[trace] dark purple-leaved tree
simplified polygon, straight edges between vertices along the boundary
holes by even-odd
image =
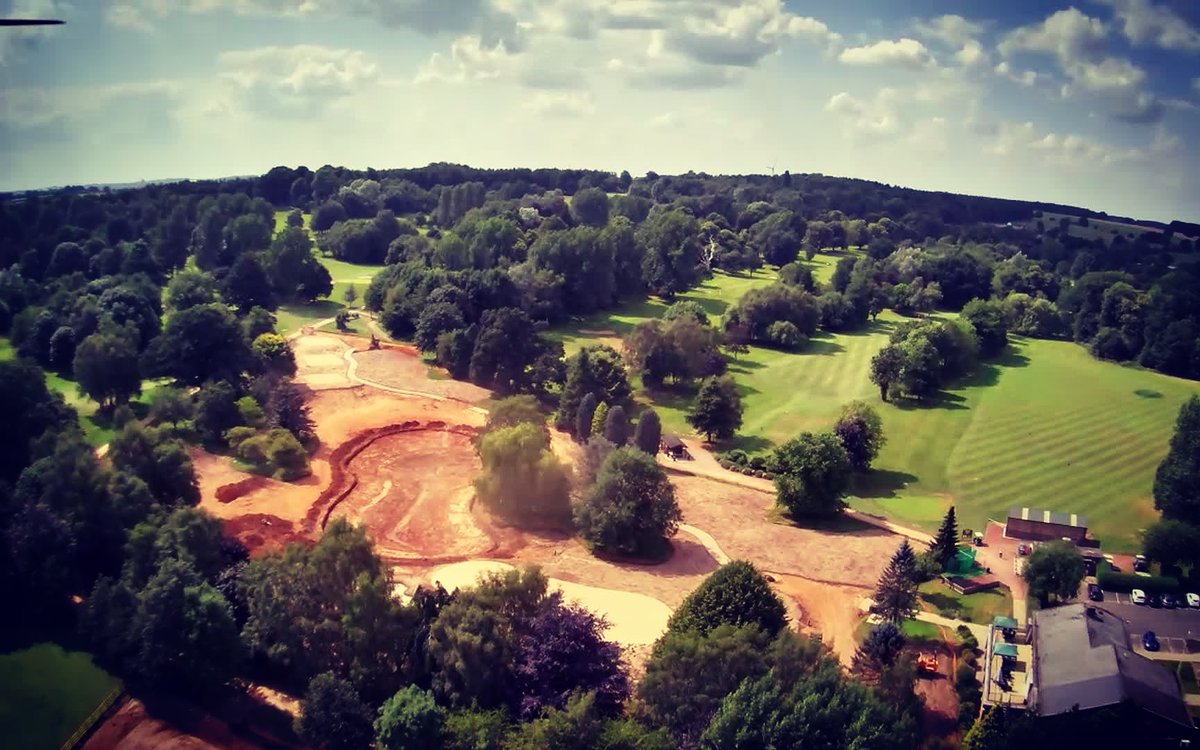
[[[534,613],[522,619],[513,668],[513,703],[523,720],[535,718],[546,708],[563,709],[572,694],[595,691],[595,708],[602,716],[617,716],[629,694],[629,682],[618,644],[603,639],[604,621],[583,608],[562,604],[561,593],[555,593]]]

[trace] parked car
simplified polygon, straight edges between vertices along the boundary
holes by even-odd
[[[1087,596],[1092,601],[1103,601],[1103,593],[1099,585],[1094,583],[1089,583],[1087,586]]]
[[[1147,603],[1147,598],[1145,592],[1140,589],[1133,589],[1131,592],[1130,597],[1133,604],[1139,605],[1143,605]]]
[[[1137,555],[1134,560],[1133,567],[1134,572],[1141,573],[1149,572],[1149,565],[1147,559],[1142,555]]]
[[[1186,593],[1186,602],[1188,607],[1193,608],[1200,608],[1200,594],[1192,593]]]
[[[1020,543],[1017,548],[1018,555],[1023,556],[1030,554],[1030,546],[1024,543]]]
[[[1146,631],[1142,637],[1143,646],[1145,650],[1154,652],[1160,650],[1160,645],[1157,639],[1156,634],[1152,631]]]
[[[1161,608],[1163,605],[1162,600],[1162,596],[1156,593],[1148,595],[1147,599],[1147,603],[1150,607],[1155,608]]]
[[[1167,609],[1174,609],[1180,604],[1173,594],[1167,593],[1162,596],[1162,606]]]

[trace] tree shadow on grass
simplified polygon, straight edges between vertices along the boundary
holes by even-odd
[[[899,491],[904,489],[911,483],[917,481],[918,477],[905,472],[876,469],[866,474],[856,475],[853,480],[853,494],[861,498],[884,499],[897,497]]]
[[[758,435],[738,435],[734,437],[720,442],[714,448],[719,451],[728,451],[736,449],[742,450],[749,454],[765,452],[775,446],[771,440]]]
[[[932,606],[937,612],[950,611],[954,613],[956,617],[962,612],[963,606],[960,600],[952,596],[938,592],[921,592],[919,595],[920,599]]]
[[[969,408],[964,397],[957,394],[944,391],[939,391],[934,397],[921,400],[909,398],[893,398],[891,402],[894,407],[905,411],[922,409],[931,409],[964,410]]]
[[[829,334],[822,333],[813,337],[801,353],[821,356],[837,354],[845,351],[845,347],[840,344]]]
[[[762,363],[747,359],[727,359],[727,371],[731,373],[745,374],[749,374],[751,370],[761,369],[766,366]]]
[[[1137,389],[1133,391],[1134,395],[1144,399],[1159,399],[1163,398],[1163,394],[1158,391],[1150,389]]]

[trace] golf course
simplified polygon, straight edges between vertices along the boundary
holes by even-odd
[[[927,404],[884,403],[868,377],[870,360],[903,317],[887,311],[862,331],[840,334],[819,333],[802,353],[755,347],[729,364],[745,403],[744,422],[737,436],[715,448],[762,452],[804,431],[831,430],[842,404],[858,398],[879,410],[888,441],[869,476],[855,486],[852,507],[931,531],[951,504],[965,527],[977,527],[990,518],[1002,519],[1011,506],[1030,506],[1082,514],[1107,550],[1130,551],[1139,546],[1139,532],[1157,518],[1151,495],[1154,471],[1165,453],[1180,404],[1197,389],[1196,384],[1135,367],[1099,361],[1076,343],[1011,337],[1009,350]],[[608,314],[591,316],[550,332],[570,352],[590,343],[614,343],[637,323],[661,315],[667,306],[656,299],[628,305]],[[748,289],[773,283],[774,272],[761,270],[749,275],[717,274],[678,299],[695,301],[717,318]],[[642,389],[638,399],[658,410],[667,429],[693,435],[684,419],[692,394],[670,390],[651,393]],[[827,280],[837,257],[820,255],[812,263],[815,278]]]

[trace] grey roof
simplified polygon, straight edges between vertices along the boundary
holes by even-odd
[[[665,434],[662,439],[664,445],[669,448],[674,448],[685,447],[678,435],[672,434]]]
[[[1086,528],[1088,524],[1086,517],[1076,514],[1022,507],[1014,507],[1009,510],[1008,519],[1018,519],[1069,526]]]
[[[1173,675],[1163,667],[1129,649],[1125,628],[1118,618],[1080,604],[1035,612],[1034,617],[1034,700],[1038,714],[1053,715],[1068,712],[1074,708],[1089,709],[1116,704],[1126,699],[1132,700],[1144,710],[1188,727],[1192,726],[1180,688]]]

